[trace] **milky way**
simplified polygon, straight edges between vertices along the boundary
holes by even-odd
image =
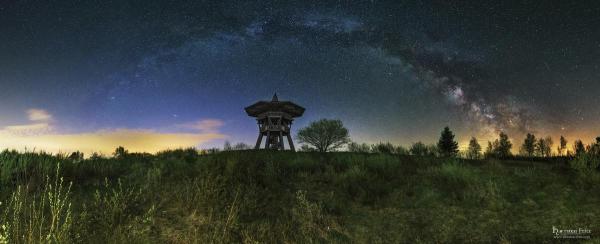
[[[354,140],[369,142],[388,141],[405,145],[417,141],[433,142],[443,126],[449,125],[463,142],[474,136],[489,140],[502,130],[518,141],[527,132],[554,136],[565,135],[590,140],[598,135],[600,78],[600,30],[597,26],[600,9],[598,5],[566,3],[560,5],[493,3],[403,3],[395,1],[359,1],[342,4],[337,1],[206,1],[88,1],[84,3],[64,1],[57,3],[10,1],[0,4],[0,42],[1,126],[6,129],[41,124],[28,118],[27,111],[38,108],[53,117],[40,133],[61,135],[96,134],[102,131],[143,131],[147,133],[200,133],[185,125],[218,121],[219,126],[211,137],[202,136],[198,146],[220,145],[223,140],[253,142],[256,132],[254,121],[243,113],[242,108],[260,99],[268,99],[274,92],[307,108],[305,115],[296,122],[295,129],[319,118],[340,118],[348,126]]]

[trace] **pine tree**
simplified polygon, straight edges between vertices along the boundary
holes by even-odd
[[[439,140],[437,145],[440,155],[446,157],[455,157],[458,152],[458,144],[455,140],[454,142],[454,137],[455,137],[451,130],[446,126],[442,132]]]

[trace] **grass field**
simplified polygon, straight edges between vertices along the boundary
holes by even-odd
[[[143,154],[130,154],[116,158],[69,159],[65,157],[34,153],[4,152],[0,154],[0,243],[36,243],[40,242],[71,243],[320,243],[554,243],[553,226],[563,229],[586,228],[592,231],[591,240],[575,240],[597,243],[600,233],[600,177],[597,171],[574,170],[566,163],[487,160],[469,160],[376,154],[332,153],[303,153],[256,151],[236,151],[200,155],[194,150],[174,150],[153,155]]]

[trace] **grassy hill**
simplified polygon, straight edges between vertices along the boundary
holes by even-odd
[[[153,155],[143,154],[130,154],[115,158],[69,159],[65,157],[34,153],[20,153],[5,151],[0,154],[0,243],[58,242],[103,243],[109,242],[152,243],[229,243],[233,242],[256,243],[349,243],[530,243],[553,242],[553,226],[564,229],[585,228],[592,230],[592,243],[600,232],[600,182],[598,172],[586,174],[573,170],[564,163],[486,160],[466,160],[375,154],[331,153],[301,153],[258,151],[237,151],[200,155],[194,150],[174,150]]]

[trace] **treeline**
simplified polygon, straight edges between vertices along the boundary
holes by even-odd
[[[460,153],[458,149],[458,142],[455,141],[453,132],[447,127],[442,131],[438,144],[426,144],[420,141],[412,144],[411,146],[407,148],[387,142],[382,142],[370,145],[365,143],[350,142],[347,147],[349,152],[368,153],[381,153],[405,155],[425,156],[446,157],[451,157],[460,156]],[[481,148],[479,147],[478,150],[480,154]]]
[[[411,147],[408,148],[390,143],[391,142],[382,142],[375,144],[360,143],[354,142],[350,142],[347,147],[349,152],[366,153],[382,153],[391,154],[408,155],[431,156],[438,156],[438,150],[437,145],[433,144],[427,145],[421,142],[414,143]]]
[[[561,135],[553,153],[554,141],[550,136],[537,138],[533,133],[528,133],[521,144],[517,154],[512,154],[513,143],[505,132],[500,132],[495,140],[487,142],[485,151],[475,136],[470,139],[468,146],[465,150],[460,151],[454,133],[446,126],[442,131],[437,144],[426,144],[420,141],[414,143],[408,147],[393,144],[389,142],[380,142],[376,144],[359,143],[351,141],[347,130],[340,120],[331,120],[324,119],[314,122],[299,131],[297,138],[301,144],[299,151],[310,152],[327,152],[340,150],[344,144],[349,152],[364,153],[375,153],[440,157],[458,157],[472,159],[494,158],[503,159],[538,159],[542,160],[554,157],[572,159],[582,155],[600,158],[600,137],[593,143],[586,145],[580,140],[575,140],[571,148],[567,148],[568,140]],[[199,155],[216,153],[223,151],[249,150],[254,147],[242,142],[232,144],[226,140],[222,148],[196,149],[186,149],[195,151]],[[150,155],[146,153],[129,153],[124,147],[118,147],[112,156],[119,158],[125,155],[129,156],[146,157]],[[77,160],[83,160],[83,153],[75,152],[68,157]],[[104,156],[93,153],[90,158],[99,158]]]
[[[504,132],[500,132],[497,139],[488,142],[484,151],[477,138],[473,137],[470,140],[467,148],[463,151],[459,151],[458,144],[454,139],[454,133],[447,127],[445,127],[437,144],[425,144],[419,141],[408,147],[393,144],[389,142],[382,142],[374,144],[351,142],[347,145],[348,152],[367,153],[380,153],[404,155],[429,156],[444,157],[461,157],[471,159],[496,158],[502,159],[518,157],[521,158],[537,158],[566,157],[571,158],[586,154],[600,157],[600,137],[596,137],[596,142],[586,145],[580,140],[575,140],[571,148],[567,148],[568,140],[563,136],[560,137],[556,147],[556,151],[553,152],[554,141],[551,136],[537,138],[534,134],[528,133],[520,146],[517,154],[512,154],[513,144],[508,135]]]

